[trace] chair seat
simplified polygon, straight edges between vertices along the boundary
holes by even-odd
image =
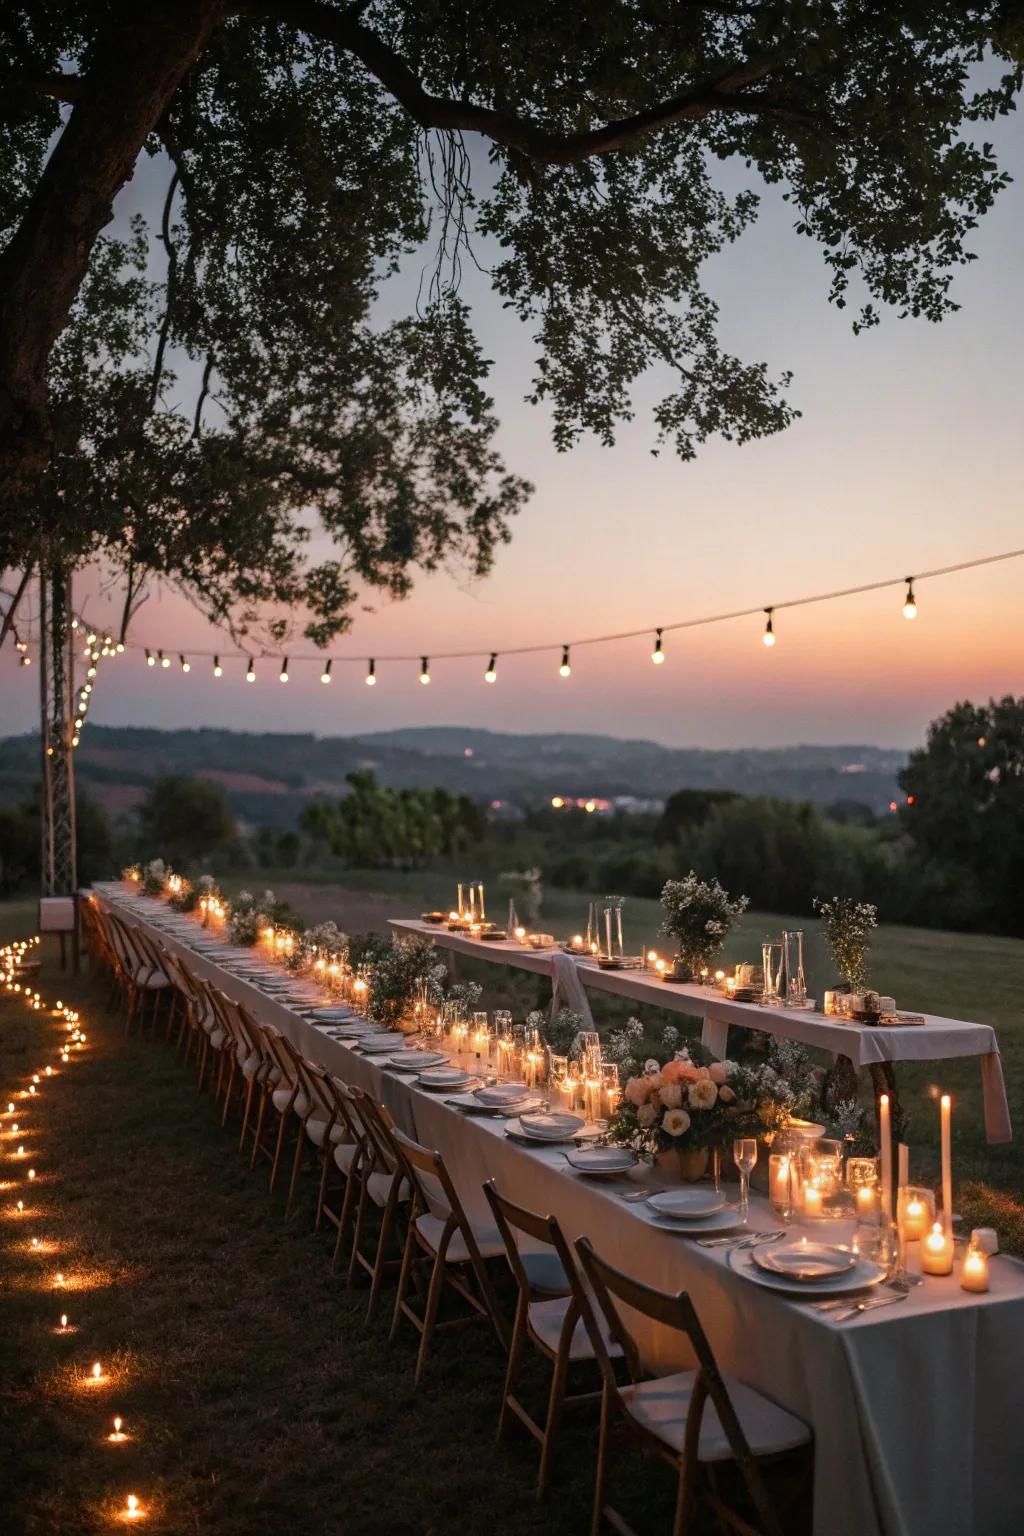
[[[571,1286],[561,1261],[554,1249],[542,1249],[531,1251],[520,1251],[519,1256],[532,1290],[551,1296],[563,1296],[570,1293]]]
[[[163,988],[171,985],[170,978],[162,971],[148,968],[136,970],[132,975],[132,979],[135,985],[147,990]]]
[[[682,1449],[688,1411],[697,1372],[685,1371],[673,1375],[620,1388],[620,1396],[630,1416],[677,1453]],[[810,1443],[811,1430],[800,1420],[734,1377],[724,1376],[723,1381],[752,1453],[756,1456],[780,1454]],[[733,1452],[710,1397],[704,1404],[697,1459],[706,1463],[733,1459]]]
[[[367,1180],[367,1192],[370,1198],[378,1207],[382,1208],[386,1205],[392,1186],[394,1175],[382,1171],[370,1174]],[[399,1186],[397,1198],[400,1203],[406,1203],[410,1197],[409,1185],[403,1178]],[[335,1152],[341,1151],[346,1144],[342,1144]]]
[[[261,1058],[258,1052],[254,1051],[241,1060],[241,1067],[243,1074],[247,1079],[254,1077],[260,1066]]]
[[[333,1155],[334,1160],[339,1169],[347,1175],[351,1172],[354,1161],[359,1150],[358,1144],[354,1142],[342,1141],[334,1147]]]
[[[329,1120],[317,1118],[310,1116],[305,1123],[306,1133],[316,1146],[323,1147]],[[346,1127],[336,1121],[330,1128],[330,1139],[333,1144],[343,1141],[346,1134]]]
[[[528,1323],[531,1330],[542,1343],[553,1353],[557,1353],[563,1324],[572,1302],[571,1295],[532,1303],[528,1307]],[[594,1352],[583,1320],[578,1318],[572,1335],[568,1357],[573,1361],[595,1359]],[[610,1338],[605,1321],[600,1315],[598,1321],[607,1351],[613,1358],[621,1356],[621,1347]]]
[[[272,1101],[275,1107],[280,1113],[284,1113],[288,1108],[294,1093],[295,1095],[293,1107],[295,1113],[301,1117],[309,1113],[311,1106],[309,1100],[305,1094],[300,1091],[296,1094],[293,1087],[287,1085],[273,1090]]]
[[[417,1230],[431,1252],[437,1254],[446,1222],[440,1217],[428,1212],[418,1217],[416,1221]],[[472,1230],[481,1257],[486,1259],[505,1254],[504,1243],[496,1229],[479,1227],[473,1225]],[[457,1263],[469,1262],[470,1256],[465,1238],[461,1230],[456,1230],[451,1236],[446,1253],[446,1262]]]
[[[221,1050],[227,1037],[225,1029],[217,1029],[210,1032],[209,1037],[209,1041],[212,1048],[217,1051]]]

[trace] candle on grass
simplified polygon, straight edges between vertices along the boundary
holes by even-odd
[[[122,1430],[123,1419],[119,1416],[115,1416],[113,1420],[113,1431],[107,1438],[112,1443],[120,1443],[126,1441],[128,1437]]]

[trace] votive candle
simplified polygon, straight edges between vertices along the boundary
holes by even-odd
[[[823,1191],[812,1184],[805,1184],[803,1194],[803,1208],[805,1216],[812,1218],[820,1217],[823,1212],[824,1202]]]
[[[931,1230],[924,1239],[921,1249],[921,1265],[923,1273],[936,1276],[944,1276],[952,1273],[953,1261],[953,1242],[952,1235],[944,1231],[942,1222],[936,1220]]]
[[[960,1280],[961,1288],[968,1292],[979,1293],[987,1292],[989,1288],[989,1270],[988,1255],[981,1249],[970,1246],[965,1254],[961,1268]]]
[[[858,1186],[856,1193],[857,1215],[859,1220],[866,1221],[876,1216],[878,1212],[878,1198],[876,1186],[865,1184]]]

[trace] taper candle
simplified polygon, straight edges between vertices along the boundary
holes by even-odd
[[[951,1161],[951,1097],[947,1094],[943,1094],[940,1101],[943,1221],[946,1234],[952,1235],[952,1184]]]
[[[880,1142],[882,1201],[883,1220],[891,1220],[892,1212],[892,1149],[890,1099],[887,1093],[880,1095]]]

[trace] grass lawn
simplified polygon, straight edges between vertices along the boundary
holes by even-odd
[[[331,1236],[312,1232],[309,1200],[285,1228],[281,1201],[267,1197],[265,1165],[251,1173],[187,1072],[161,1040],[125,1036],[89,978],[74,983],[52,967],[41,983],[44,996],[80,1006],[88,1046],[18,1114],[19,1138],[39,1176],[28,1184],[0,1128],[0,1306],[0,1528],[6,1536],[85,1536],[122,1529],[127,1493],[135,1492],[147,1511],[139,1529],[174,1536],[201,1531],[231,1536],[470,1536],[488,1529],[516,1535],[575,1536],[588,1528],[594,1423],[586,1412],[567,1421],[552,1494],[542,1506],[532,1496],[537,1457],[525,1435],[494,1443],[504,1358],[483,1325],[441,1337],[424,1385],[412,1391],[412,1330],[388,1344],[389,1308],[369,1329],[364,1323],[366,1292],[330,1275]],[[57,1022],[0,993],[0,1093],[5,1105],[47,1061],[59,1064]],[[647,1511],[660,1529],[671,1479],[647,1470],[644,1486],[656,1489]],[[133,1438],[118,1447],[104,1442],[116,1412]],[[90,1363],[100,1361],[109,1379],[95,1388],[86,1384]],[[54,1331],[63,1310],[76,1331],[63,1336]],[[4,940],[14,932],[13,911],[0,914]],[[531,1389],[543,1395],[548,1377],[538,1371]],[[622,1474],[634,1478],[636,1465],[623,1457]],[[44,1253],[31,1250],[31,1235],[43,1238]],[[58,1267],[67,1283],[53,1288]]]

